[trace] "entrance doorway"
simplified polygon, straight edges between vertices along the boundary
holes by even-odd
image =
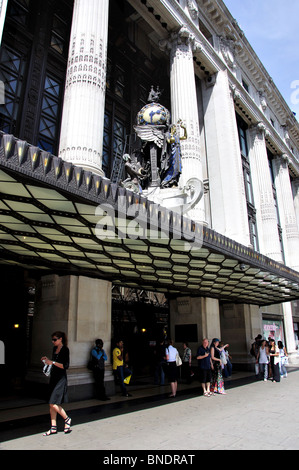
[[[0,270],[0,284],[2,304],[0,338],[4,351],[4,362],[0,364],[1,396],[5,396],[17,393],[23,390],[27,368],[30,360],[31,342],[31,331],[33,315],[35,294],[35,280],[31,278],[28,272],[15,267],[3,266]]]
[[[135,378],[154,375],[155,357],[155,350],[156,344],[164,338],[168,337],[169,325],[169,307],[168,302],[164,295],[142,290],[123,288],[114,286],[112,292],[112,351],[118,339],[124,340],[124,350],[129,364]]]

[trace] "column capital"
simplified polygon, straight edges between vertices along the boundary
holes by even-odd
[[[165,52],[169,52],[173,50],[173,48],[182,45],[188,46],[191,45],[192,52],[200,52],[203,50],[203,46],[195,37],[193,33],[191,33],[186,25],[182,25],[180,29],[171,33],[168,37],[159,41],[159,46],[161,50]]]
[[[261,122],[256,123],[251,126],[250,127],[250,131],[253,133],[260,134],[264,136],[266,135],[267,128],[266,127],[264,123],[260,121]]]
[[[285,153],[281,153],[283,154],[279,154],[274,157],[274,161],[279,165],[282,167],[288,167],[286,166],[290,163],[290,159],[289,156]]]

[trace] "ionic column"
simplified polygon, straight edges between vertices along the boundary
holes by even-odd
[[[216,78],[212,82],[202,81],[202,90],[206,146],[208,158],[207,163],[209,180],[211,209],[213,228],[218,232],[246,246],[250,245],[250,239],[247,208],[242,163],[234,102],[235,91],[230,89],[227,71],[219,71]]]
[[[273,166],[277,196],[280,216],[280,220],[283,231],[283,239],[286,265],[298,271],[299,271],[299,252],[298,248],[299,244],[299,234],[296,217],[294,205],[292,189],[288,166],[288,160],[286,155],[281,155],[283,156],[273,159]]]
[[[170,75],[171,97],[171,120],[174,125],[180,118],[186,126],[188,137],[186,141],[181,141],[182,159],[182,173],[179,185],[184,186],[190,178],[197,177],[201,182],[203,179],[202,165],[200,153],[200,139],[199,120],[193,56],[194,39],[186,28],[182,27],[178,33],[172,34],[168,41],[164,41],[160,43],[161,48],[166,46],[170,52]],[[202,199],[194,209],[189,212],[189,216],[197,221],[205,221],[204,199]]]
[[[103,175],[102,166],[102,151],[104,118],[107,51],[109,0],[75,0],[70,45],[61,131],[59,156],[65,160],[73,163],[93,172]]]
[[[283,240],[286,265],[298,271],[299,269],[299,255],[298,251],[299,241],[299,234],[294,206],[292,189],[288,166],[288,158],[285,154],[273,160],[273,169],[280,216],[280,220],[283,231]],[[284,323],[287,349],[289,354],[290,362],[296,362],[298,356],[295,352],[294,330],[293,323],[292,306],[290,302],[283,303]]]
[[[251,142],[249,155],[252,180],[254,192],[255,206],[257,210],[257,217],[260,251],[267,256],[279,262],[283,261],[281,252],[281,248],[278,231],[278,221],[273,192],[273,187],[270,172],[265,140],[265,128],[261,123],[250,128],[249,133]]]

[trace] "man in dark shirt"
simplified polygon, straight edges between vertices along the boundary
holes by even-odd
[[[197,353],[197,357],[199,369],[199,375],[203,390],[203,394],[208,397],[211,396],[210,388],[211,376],[211,357],[209,347],[209,343],[208,339],[204,338],[201,345],[198,349]]]

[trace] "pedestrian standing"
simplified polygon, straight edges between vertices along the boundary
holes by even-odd
[[[204,397],[210,397],[211,395],[210,387],[211,379],[211,356],[209,346],[209,342],[207,338],[203,338],[202,345],[198,348],[197,352],[197,356],[199,371],[199,378],[202,386]]]
[[[279,368],[280,362],[280,355],[278,347],[274,339],[272,339],[271,344],[271,348],[269,352],[270,354],[272,373],[272,382],[280,382],[280,366]]]
[[[71,432],[71,419],[60,404],[68,402],[67,389],[67,376],[66,371],[69,367],[70,357],[67,345],[67,338],[64,332],[57,331],[52,334],[52,341],[54,345],[52,356],[52,360],[44,356],[41,359],[45,364],[51,367],[49,387],[50,387],[50,397],[49,401],[51,424],[51,429],[42,435],[45,436],[49,436],[57,433],[57,412],[64,420],[64,434]]]
[[[176,360],[178,353],[177,349],[173,346],[173,341],[170,339],[168,343],[168,346],[165,351],[167,363],[168,377],[171,387],[171,393],[168,397],[175,397],[177,392],[177,373],[178,375]]]
[[[280,373],[281,377],[287,378],[287,372],[286,365],[288,362],[288,354],[286,349],[281,341],[278,341],[278,346],[280,354]]]
[[[268,348],[266,340],[262,340],[261,345],[259,349],[257,358],[259,366],[259,374],[263,376],[263,380],[266,382],[268,378],[268,373],[269,353],[269,348]]]
[[[232,361],[232,357],[229,352],[227,348],[226,347],[225,351],[227,358],[227,365],[225,370],[227,375],[224,376],[230,378],[232,375],[232,368],[233,370]]]
[[[187,342],[186,341],[183,345],[184,350],[183,354],[182,363],[182,368],[183,376],[188,384],[192,383],[191,382],[192,371],[191,367],[192,359],[192,352]]]
[[[91,354],[93,361],[92,360],[93,368],[93,374],[95,382],[97,398],[104,401],[109,400],[109,397],[107,397],[104,384],[105,368],[105,363],[107,360],[107,356],[105,351],[103,348],[104,345],[102,339],[97,339],[95,342],[95,347],[92,349]]]
[[[124,382],[125,378],[129,377],[131,374],[131,372],[124,362],[124,344],[122,340],[118,340],[116,344],[116,346],[113,351],[113,370],[116,377],[118,379],[121,390],[123,396],[128,397],[132,395],[128,393]]]
[[[224,345],[223,348],[219,349],[220,340],[215,337],[212,341],[210,349],[212,363],[211,367],[212,371],[211,384],[210,389],[213,395],[215,393],[225,395],[226,393],[224,389],[224,382],[222,374],[221,365],[221,361],[220,354],[222,349],[230,345]]]
[[[254,343],[252,344],[250,352],[251,354],[255,359],[255,373],[258,378],[260,372],[259,369],[259,365],[257,357],[258,357],[259,348],[260,348],[262,340],[262,337],[259,333],[255,339]]]
[[[154,382],[157,385],[161,385],[162,387],[165,383],[165,373],[166,361],[165,348],[164,339],[161,339],[156,346],[154,355],[155,361]]]

